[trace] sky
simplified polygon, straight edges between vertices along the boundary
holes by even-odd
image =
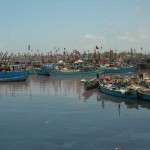
[[[78,50],[82,52],[87,51],[93,52],[96,46],[96,45],[100,48],[99,51],[109,51],[110,49],[120,51],[130,51],[131,48],[136,50],[138,52],[149,52],[150,50],[149,44],[150,36],[150,0],[0,0],[0,51],[6,52],[23,53],[28,52],[28,44],[33,53],[37,52],[37,48],[41,52],[54,52],[55,48],[60,49],[60,53],[64,51],[64,47],[67,52],[71,52],[74,50]]]

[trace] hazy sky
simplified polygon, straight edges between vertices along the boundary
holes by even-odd
[[[147,53],[150,49],[150,0],[0,0],[0,51],[17,52],[24,52],[28,51],[28,44],[35,53],[37,49],[43,52],[54,51],[54,46],[62,51],[66,48],[66,50],[70,52],[75,49],[82,51],[87,50],[94,51],[95,46],[103,47],[102,51],[107,51],[110,49],[116,49],[119,51],[129,50],[132,48],[141,51],[141,46]]]

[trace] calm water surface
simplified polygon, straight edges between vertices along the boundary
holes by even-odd
[[[80,77],[76,78],[47,77],[41,76],[31,75],[27,81],[14,83],[0,83],[0,150],[113,150],[117,147],[121,147],[125,150],[150,150],[150,103],[142,101],[128,100],[117,98],[100,93],[97,89],[95,90],[85,91]]]

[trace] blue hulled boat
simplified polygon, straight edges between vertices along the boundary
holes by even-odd
[[[106,73],[124,73],[135,72],[137,67],[135,66],[128,66],[128,67],[114,68],[111,67],[107,68],[103,68],[105,74]],[[101,68],[98,69],[101,70]]]
[[[27,78],[29,74],[29,72],[27,71],[12,71],[8,72],[0,72],[0,82],[6,82],[21,81],[25,81]]]
[[[100,91],[106,94],[118,97],[126,98],[130,98],[134,99],[137,98],[137,90],[135,90],[130,87],[125,87],[127,88],[123,87],[120,87],[120,88],[107,85],[106,85],[103,83],[99,83],[99,85]]]
[[[36,69],[37,75],[41,75],[50,76],[50,74],[48,70],[44,67],[39,68],[37,71]]]

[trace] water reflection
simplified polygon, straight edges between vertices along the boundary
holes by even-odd
[[[0,85],[0,94],[3,95],[17,94],[27,94],[32,95],[36,94],[53,95],[57,96],[60,95],[69,96],[73,96],[78,95],[80,99],[83,88],[83,86],[81,86],[80,78],[62,78],[56,77],[58,78],[44,76],[32,75],[30,76],[29,76],[28,80],[23,82],[1,82]]]
[[[27,91],[29,87],[29,80],[28,80],[24,82],[15,82],[17,83],[11,82],[0,82],[0,95],[14,95],[18,93],[22,94],[27,92]]]
[[[100,107],[104,109],[105,107],[108,103],[115,104],[118,109],[119,115],[121,110],[122,103],[125,104],[128,109],[135,108],[135,109],[144,108],[150,109],[150,103],[145,101],[137,100],[124,99],[107,95],[100,93],[98,89],[89,90],[85,90],[84,87],[83,83],[79,82],[82,80],[81,79],[80,77],[76,78],[72,78],[64,77],[63,78],[59,77],[51,77],[34,75],[30,75],[30,76],[27,81],[21,82],[8,82],[0,83],[0,95],[2,96],[13,95],[11,96],[19,95],[23,95],[27,96],[28,94],[30,101],[32,98],[32,96],[40,94],[40,95],[57,96],[62,99],[66,97],[70,98],[70,99],[74,98],[79,100],[83,100],[85,102],[96,100],[102,106]]]
[[[97,98],[97,101],[101,103],[102,108],[105,108],[105,105],[108,105],[106,104],[112,102],[114,105],[115,103],[118,108],[119,115],[120,115],[121,105],[123,103],[125,104],[128,109],[133,108],[137,109],[141,108],[145,108],[150,109],[150,102],[144,101],[137,99],[139,100],[130,99],[126,99],[118,97],[114,97],[109,95],[104,94],[100,92],[99,91],[98,89],[95,89],[91,90],[85,90],[82,94],[83,100],[85,101],[89,101],[87,100],[91,99],[95,94]]]

